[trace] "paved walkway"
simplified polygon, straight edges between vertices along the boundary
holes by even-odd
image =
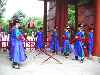
[[[51,59],[43,64],[40,63],[44,61],[42,60],[44,60],[48,57],[46,55],[40,54],[40,55],[36,57],[33,53],[29,52],[27,52],[28,58],[27,60],[21,68],[22,69],[13,69],[11,66],[11,62],[9,61],[7,55],[8,57],[7,53],[0,52],[0,75],[100,75],[100,63],[99,63],[95,61],[87,60],[86,59],[84,63],[80,63],[80,62],[75,60],[71,60],[71,58],[69,58],[67,59],[62,56],[58,55],[54,56],[57,58],[62,62],[64,63],[62,64],[58,64],[55,60]]]

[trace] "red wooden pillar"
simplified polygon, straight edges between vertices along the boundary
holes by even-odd
[[[96,22],[95,35],[95,47],[94,45],[95,49],[95,54],[96,56],[100,56],[100,0],[96,0]]]
[[[56,26],[58,26],[58,30],[60,43],[60,46],[62,46],[62,41],[63,41],[62,37],[61,37],[64,31],[64,29],[67,23],[67,6],[68,8],[67,0],[56,0]]]
[[[44,0],[44,19],[43,23],[44,35],[44,41],[46,44],[47,40],[47,0]]]
[[[75,28],[74,28],[77,33],[78,21],[78,1],[75,1]]]

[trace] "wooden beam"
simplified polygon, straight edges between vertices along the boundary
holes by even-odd
[[[58,31],[59,35],[60,46],[62,46],[63,39],[61,38],[63,37],[61,37],[64,31],[64,29],[68,22],[67,16],[68,10],[67,12],[68,7],[68,3],[67,0],[61,0],[63,1],[58,0],[60,1],[57,0],[56,3],[56,26],[58,27]]]
[[[77,32],[78,22],[78,2],[76,0],[75,7],[75,32]]]
[[[44,41],[46,44],[47,40],[47,0],[44,0],[44,19],[43,23],[44,27],[43,25],[44,33]]]

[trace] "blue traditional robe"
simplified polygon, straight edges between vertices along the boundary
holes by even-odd
[[[88,51],[89,55],[93,55],[92,54],[94,43],[94,36],[93,32],[89,32],[89,40],[88,47]]]
[[[9,38],[8,46],[9,48],[9,57],[11,61],[12,57],[12,51],[11,46],[12,48],[11,44],[12,42],[10,41],[12,40],[11,37],[12,39],[11,33],[10,31]]]
[[[59,43],[58,36],[57,32],[53,32],[51,36],[50,47],[50,49],[56,51],[56,52],[59,51]]]
[[[14,27],[13,27],[11,35],[11,49],[12,53],[11,51],[12,55],[11,53],[13,61],[14,62],[19,63],[19,64],[23,62],[24,60],[25,62],[26,57],[24,48],[24,44],[23,44],[22,40],[19,39],[19,38],[22,34],[18,28]]]
[[[69,31],[65,32],[64,31],[65,38],[63,44],[63,49],[64,51],[62,52],[67,53],[71,50],[71,46],[70,41],[71,35]]]
[[[82,31],[78,32],[77,31],[76,36],[81,37],[77,39],[76,40],[74,47],[75,49],[75,53],[76,55],[74,56],[78,56],[82,59],[84,59],[84,45],[83,41],[84,37],[84,32]]]
[[[38,33],[37,31],[37,44],[36,45],[38,49],[44,48],[43,36],[43,32],[39,31]]]

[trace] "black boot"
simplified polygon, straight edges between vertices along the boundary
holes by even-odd
[[[52,51],[52,53],[55,53],[55,51]]]
[[[85,62],[84,61],[84,59],[81,59],[81,63]]]
[[[78,60],[78,56],[75,56],[75,60]]]
[[[12,67],[16,69],[20,69],[20,64],[19,64],[15,62],[14,62],[12,66]]]
[[[64,56],[69,56],[69,53],[64,53]]]
[[[17,66],[16,64],[15,69],[20,69],[20,64],[17,63]]]
[[[14,69],[17,64],[16,62],[13,62],[12,66]]]
[[[10,56],[9,59],[11,62],[13,60]]]

